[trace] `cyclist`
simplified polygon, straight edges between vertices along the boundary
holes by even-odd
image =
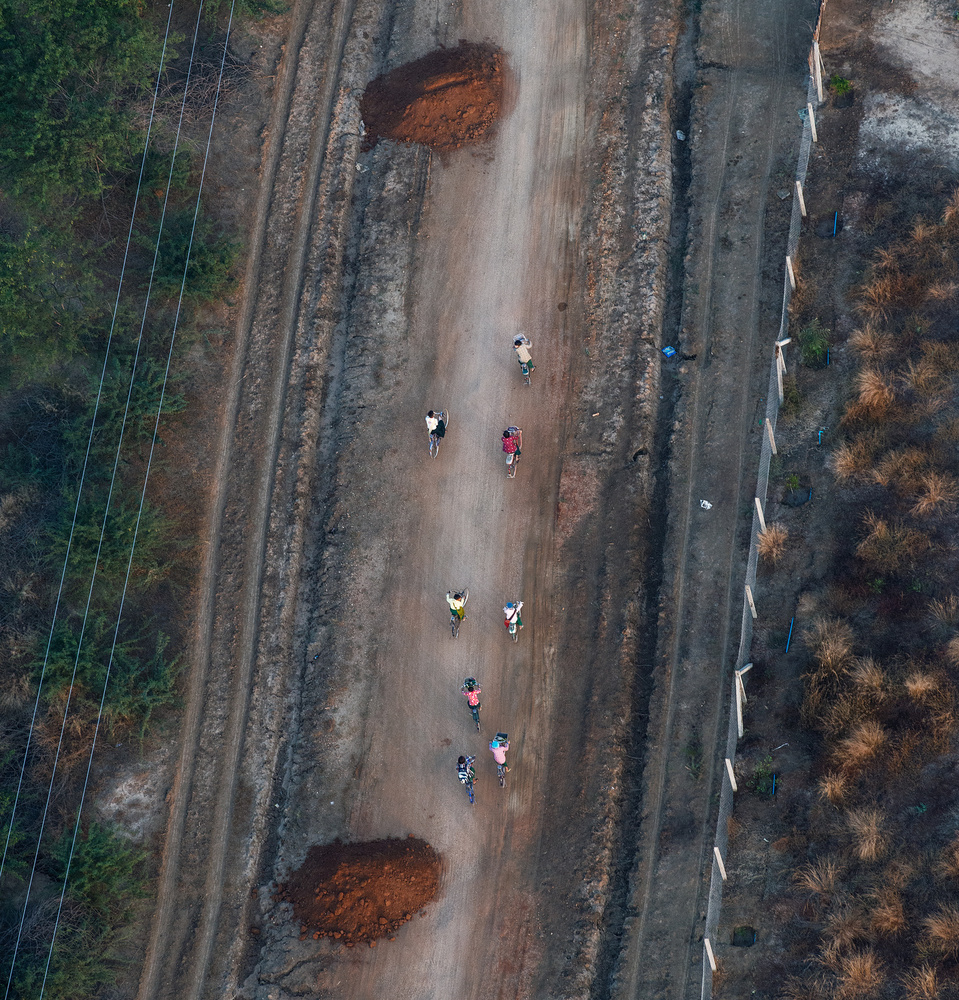
[[[428,428],[429,444],[429,449],[431,453],[438,443],[445,435],[446,426],[443,411],[437,414],[432,409],[428,411],[425,420]]]
[[[457,771],[458,777],[462,784],[467,784],[476,780],[475,770],[472,766],[476,758],[472,756],[467,757],[459,756],[457,764]]]
[[[509,768],[506,764],[506,753],[509,749],[508,735],[504,733],[497,733],[495,738],[489,742],[489,748],[493,755],[495,763],[502,766],[504,771],[508,772]]]
[[[506,455],[507,471],[507,475],[510,475],[521,454],[522,438],[522,432],[521,428],[510,426],[503,432],[502,441],[502,450]]]
[[[508,602],[504,608],[505,625],[508,630],[510,625],[515,623],[517,629],[523,629],[523,623],[520,614],[524,602],[521,601],[517,602]]]
[[[465,618],[465,613],[466,593],[458,591],[456,592],[447,592],[446,597],[451,613],[455,615],[462,622]]]
[[[478,710],[482,707],[480,700],[481,689],[476,679],[468,676],[465,680],[461,689],[462,694],[466,697],[469,706]]]
[[[535,370],[530,352],[531,343],[529,339],[522,335],[517,335],[513,340],[513,347],[525,375]]]

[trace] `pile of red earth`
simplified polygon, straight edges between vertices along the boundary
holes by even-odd
[[[461,42],[453,49],[441,48],[373,80],[367,87],[360,104],[361,114],[366,131],[365,148],[371,148],[380,137],[402,142],[419,142],[440,152],[483,141],[498,117],[502,106],[504,87],[504,62],[502,52],[493,45]]]
[[[315,939],[328,937],[350,946],[367,941],[373,948],[377,939],[393,933],[436,896],[438,889],[441,864],[440,855],[424,841],[410,837],[406,840],[391,839],[362,843],[335,843],[311,847],[303,864],[280,889],[278,898],[291,902],[295,917],[300,924],[301,940],[311,933]]]

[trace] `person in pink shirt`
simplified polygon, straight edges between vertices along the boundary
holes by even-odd
[[[502,733],[497,733],[495,738],[490,741],[489,748],[493,755],[495,762],[503,767],[506,772],[510,771],[506,763],[506,753],[509,749],[508,734]]]

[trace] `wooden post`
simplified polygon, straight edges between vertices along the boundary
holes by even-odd
[[[758,516],[759,518],[760,528],[761,532],[766,530],[766,523],[760,499],[756,496],[755,500],[755,504]]]
[[[807,213],[803,193],[801,182],[797,179],[795,182],[796,191],[798,198],[802,216],[806,217]]]
[[[736,675],[736,730],[739,734],[739,738],[743,739],[743,683],[739,678],[738,672]]]
[[[718,864],[721,876],[724,883],[727,879],[727,874],[725,866],[718,846],[714,846],[714,855]]]
[[[710,942],[708,938],[704,938],[704,943],[708,959],[711,969],[714,973],[717,972],[717,965]]]
[[[813,142],[818,142],[818,137],[815,118],[815,115],[812,103],[810,101],[807,105],[807,111],[811,128],[811,136]]]
[[[746,584],[745,589],[745,594],[751,613],[752,617],[754,620],[758,617],[750,586]]]
[[[780,407],[784,401],[784,396],[783,373],[784,366],[780,363],[777,366],[777,384],[779,400]]]
[[[725,763],[728,776],[733,792],[738,792],[738,786],[735,777],[731,760],[729,758],[725,758]]]
[[[815,84],[819,103],[823,103],[824,99],[823,86],[823,67],[818,40],[813,42],[813,59],[814,63],[813,70]]]
[[[789,280],[792,291],[796,291],[796,282],[794,270],[791,258],[788,254],[786,257],[786,267]]]
[[[745,690],[744,682],[742,678],[744,671],[736,671],[735,674],[736,680],[740,693],[742,703],[745,705],[748,701]]]
[[[766,428],[772,452],[773,456],[778,454],[773,430],[770,419],[767,417],[765,421]]]

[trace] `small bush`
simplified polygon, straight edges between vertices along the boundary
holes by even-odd
[[[842,958],[840,964],[840,978],[839,989],[836,995],[839,1000],[853,1000],[853,998],[877,996],[885,980],[885,974],[881,961],[871,947]]]
[[[869,915],[871,929],[880,936],[891,937],[898,935],[905,929],[907,923],[901,897],[898,891],[892,888],[877,890],[873,897],[874,902]]]
[[[931,548],[931,541],[927,535],[922,532],[904,527],[900,522],[891,524],[870,510],[864,517],[864,523],[868,530],[866,537],[857,546],[856,553],[871,569],[880,573],[893,573],[910,564]]]
[[[855,726],[850,735],[840,741],[837,753],[837,763],[846,770],[854,770],[875,757],[888,744],[888,733],[877,721],[867,720]]]
[[[829,858],[822,858],[805,866],[794,874],[793,881],[800,887],[812,893],[822,897],[829,897],[833,892],[842,869],[836,860]]]
[[[907,1000],[939,1000],[941,987],[937,971],[934,967],[928,964],[924,964],[903,977],[903,984],[905,988]]]
[[[853,635],[851,627],[844,621],[833,619],[821,619],[804,633],[804,640],[812,650],[820,667],[831,672],[837,672],[851,656],[853,647]]]
[[[957,836],[941,853],[938,869],[941,874],[946,877],[955,879],[959,879],[959,836]]]
[[[874,361],[884,358],[891,354],[894,346],[892,336],[887,331],[879,330],[867,322],[860,328],[855,330],[850,337],[849,343],[859,354],[868,359]]]
[[[789,534],[788,530],[780,524],[770,523],[758,534],[758,553],[761,558],[775,564],[781,559],[785,552]]]
[[[838,75],[834,74],[830,79],[829,86],[833,93],[837,96],[843,96],[849,93],[852,89],[852,85],[849,80]]]
[[[854,382],[858,395],[858,401],[865,408],[878,415],[886,414],[891,408],[895,400],[893,390],[885,376],[874,369],[867,368],[860,371],[856,376]]]
[[[951,630],[959,627],[959,596],[953,594],[941,599],[932,601],[929,608],[929,614],[933,627],[940,630],[944,628]]]
[[[924,919],[923,924],[925,942],[932,952],[944,955],[952,955],[959,951],[959,911],[955,907],[942,905],[934,914]]]
[[[907,676],[904,682],[904,686],[910,699],[919,704],[924,704],[936,696],[940,690],[940,683],[936,677],[922,671],[914,671]]]
[[[818,317],[809,324],[800,330],[797,336],[802,363],[808,366],[817,367],[825,362],[828,352],[830,331],[822,326]]]
[[[819,782],[819,793],[821,798],[833,805],[839,806],[844,800],[849,790],[850,779],[847,774],[840,772],[826,774]]]
[[[921,480],[922,484],[921,489],[912,508],[912,513],[918,516],[924,516],[939,512],[956,504],[959,499],[959,485],[953,477],[947,474],[931,471],[924,474]]]
[[[848,903],[830,912],[823,933],[828,939],[828,946],[836,957],[842,952],[868,936],[868,932],[865,915],[858,905]]]

